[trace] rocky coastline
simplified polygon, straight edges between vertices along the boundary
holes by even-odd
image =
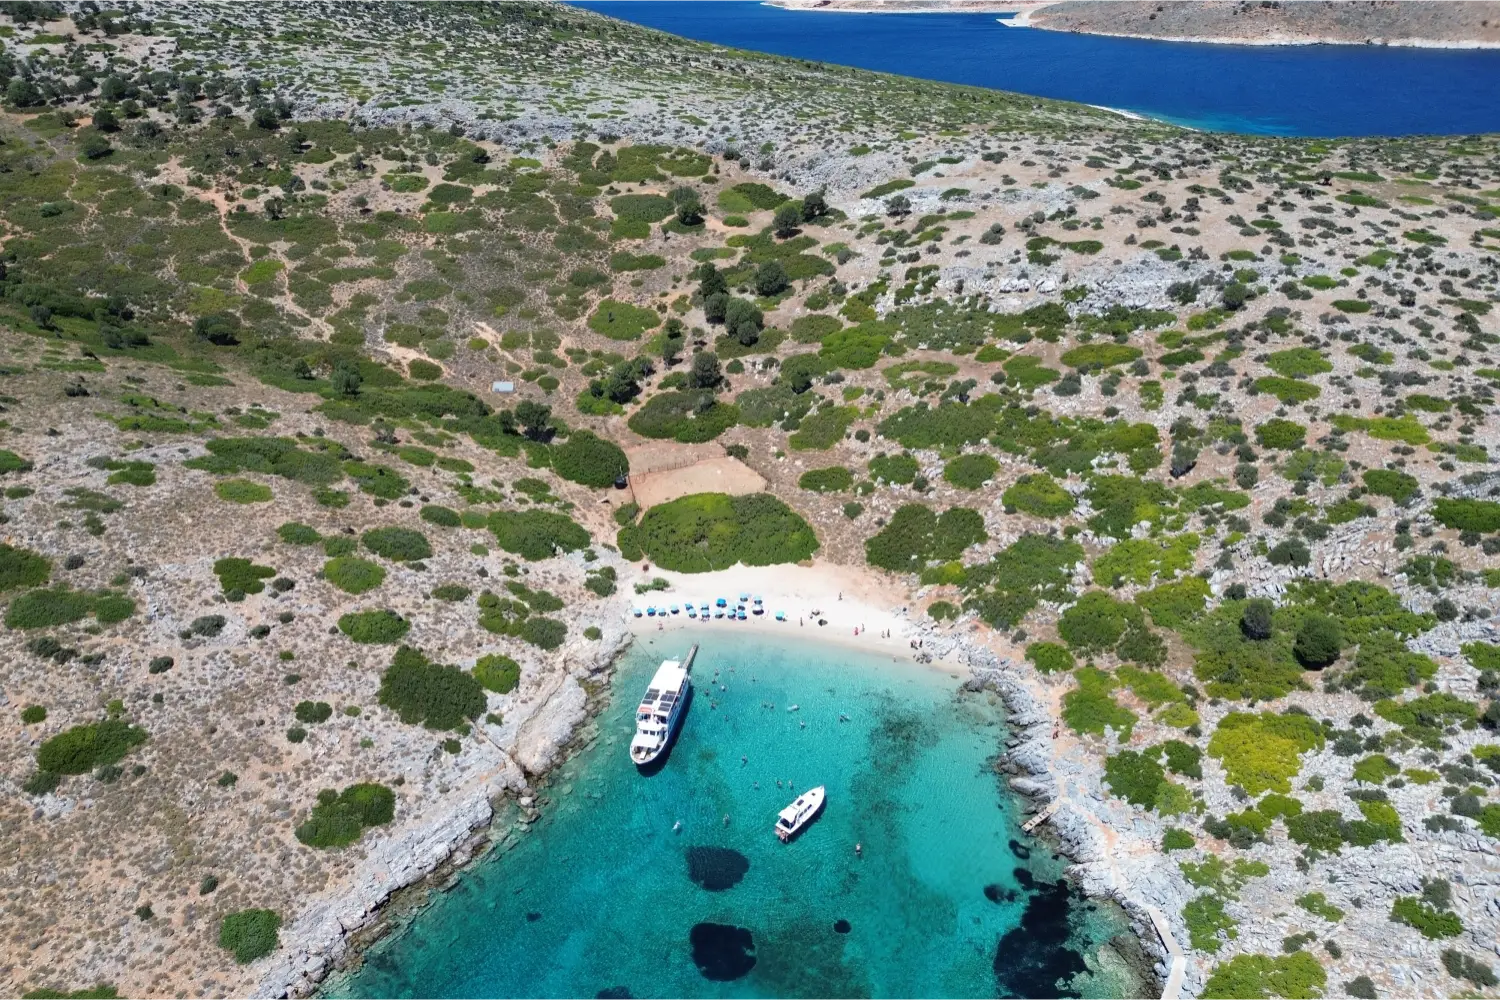
[[[539,816],[539,787],[554,769],[592,741],[591,723],[602,706],[617,659],[629,649],[634,636],[621,625],[611,625],[598,643],[570,644],[558,653],[554,669],[538,681],[544,697],[526,719],[502,727],[485,727],[485,735],[500,754],[500,766],[451,791],[395,835],[373,846],[349,880],[318,896],[282,931],[280,947],[255,985],[253,997],[308,997],[330,975],[356,964],[364,950],[421,911],[433,890],[440,890],[456,873],[528,828]],[[411,906],[400,906],[401,897],[415,893]],[[514,822],[502,824],[495,820],[513,814]]]

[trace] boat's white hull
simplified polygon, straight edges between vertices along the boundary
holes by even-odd
[[[778,820],[774,827],[774,832],[783,843],[788,843],[804,830],[820,813],[826,801],[825,786],[819,786],[802,794],[789,806],[778,814]]]
[[[632,746],[631,755],[632,761],[639,767],[648,767],[663,756],[675,741],[683,714],[683,706],[690,695],[690,687],[684,689],[684,695],[675,707],[670,720],[665,738],[659,745],[651,749],[639,749]]]

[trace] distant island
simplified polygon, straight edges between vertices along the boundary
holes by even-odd
[[[1155,4],[1130,0],[1068,0],[1052,3],[1023,0],[1007,3],[985,0],[770,0],[771,4],[789,9],[888,13],[951,12],[1013,14],[1012,24],[1049,30],[1178,41],[1263,45],[1366,44],[1453,48],[1500,48],[1500,3],[1396,0],[1377,2],[1295,0],[1291,2],[1247,2],[1243,0],[1164,0]]]

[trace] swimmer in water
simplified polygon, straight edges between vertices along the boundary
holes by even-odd
[[[862,844],[857,841],[855,848],[855,852],[857,856],[862,857]]]

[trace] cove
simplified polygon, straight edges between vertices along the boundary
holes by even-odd
[[[1140,986],[1108,943],[1129,928],[1117,909],[1084,899],[1061,877],[1066,862],[1019,832],[1015,803],[993,765],[1006,735],[1003,706],[991,692],[963,693],[958,680],[941,671],[830,645],[737,635],[711,627],[702,631],[642,637],[618,664],[608,704],[595,721],[597,739],[553,773],[540,792],[547,802],[535,827],[480,861],[401,929],[371,947],[361,968],[325,983],[325,995],[357,997],[1135,996]],[[684,654],[691,638],[702,645],[693,669],[695,693],[671,757],[657,773],[644,777],[626,756],[635,703],[661,658]],[[827,785],[829,800],[821,817],[788,846],[771,832],[777,810],[814,783]]]
[[[1416,134],[1459,134],[1500,131],[1500,51],[1342,45],[1253,46],[1168,42],[1006,27],[991,13],[857,14],[786,10],[747,0],[703,2],[589,0],[574,5],[700,41],[928,79],[998,89],[1109,107],[1200,129],[1286,136],[1386,136]]]

